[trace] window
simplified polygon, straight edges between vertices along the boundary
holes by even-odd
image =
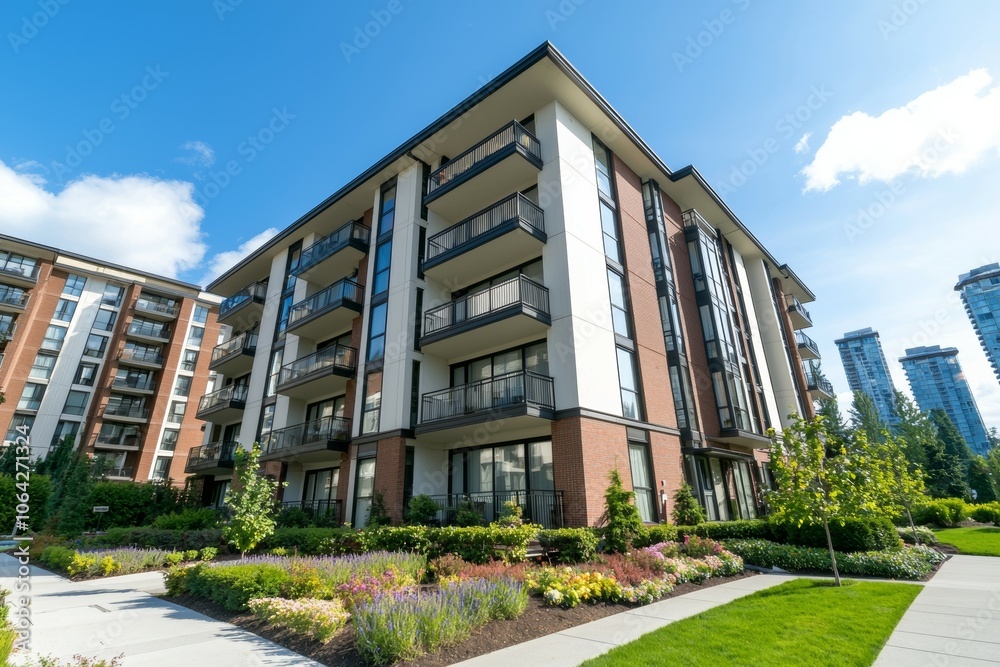
[[[110,444],[132,446],[138,445],[142,435],[141,430],[138,426],[119,424],[105,421],[102,425],[96,441],[102,444]]]
[[[415,428],[418,422],[420,401],[419,386],[421,361],[412,360],[411,375],[410,414],[410,427]]]
[[[68,438],[72,439],[75,442],[80,426],[80,422],[70,421],[59,421],[53,435],[52,446],[56,446]]]
[[[367,523],[374,494],[375,464],[375,458],[357,460],[354,511],[354,519],[353,524],[355,528],[363,528]]]
[[[198,357],[198,351],[194,350],[183,350],[181,363],[179,368],[184,371],[195,371]]]
[[[607,272],[610,292],[612,312],[612,320],[614,333],[625,338],[630,338],[630,332],[625,289],[624,278],[614,270],[609,268]]]
[[[7,251],[0,251],[0,268],[8,272],[16,272],[26,277],[30,277],[36,274],[37,259],[28,257]]]
[[[384,354],[387,311],[387,302],[382,303],[372,307],[368,351],[368,361],[375,361],[383,358]]]
[[[262,411],[261,422],[258,439],[264,451],[268,451],[271,439],[270,435],[273,428],[274,413],[277,406],[273,403],[264,407]]]
[[[646,444],[629,442],[629,456],[633,490],[635,494],[635,503],[641,518],[645,522],[655,522],[657,517],[654,490],[649,465],[649,452]]]
[[[174,451],[179,437],[179,430],[173,429],[165,429],[160,444],[160,449],[164,451]]]
[[[271,357],[268,379],[265,396],[269,397],[275,395],[277,382],[282,364],[283,360],[283,347],[272,352]]]
[[[74,379],[74,384],[89,386],[93,386],[97,376],[98,365],[92,363],[82,362],[79,366]]]
[[[63,414],[79,416],[84,415],[90,394],[83,391],[71,390],[68,394],[63,410]]]
[[[99,310],[93,326],[93,330],[106,331],[110,331],[113,329],[117,316],[116,311],[103,308]]]
[[[37,383],[26,383],[17,407],[26,410],[38,410],[46,389],[46,385]]]
[[[65,295],[77,297],[81,296],[86,282],[86,278],[75,274],[70,274],[68,277],[62,293]]]
[[[193,312],[192,321],[199,324],[206,324],[208,317],[209,313],[209,309],[203,306],[196,305]]]
[[[186,409],[186,402],[173,401],[171,402],[167,418],[167,423],[182,423]]]
[[[380,410],[382,387],[382,371],[377,371],[368,374],[365,381],[365,400],[362,415],[362,424],[361,433],[373,433],[378,431],[380,426]]]
[[[41,349],[58,352],[61,348],[67,331],[66,327],[54,325],[49,325],[47,329],[41,344]]]
[[[611,166],[611,157],[608,150],[605,146],[595,139],[594,142],[594,149],[596,165],[596,173],[598,189],[601,194],[609,198],[613,198],[611,175],[612,171]]]
[[[120,306],[124,293],[124,287],[111,283],[110,283],[105,287],[100,304],[116,308]]]
[[[56,356],[45,354],[37,354],[29,373],[29,377],[46,380],[50,378],[57,358]]]
[[[488,520],[492,520],[501,509],[501,504],[508,500],[515,500],[522,504],[525,520],[550,525],[556,522],[558,518],[555,514],[552,448],[551,441],[538,441],[529,443],[515,443],[464,451],[453,451],[450,455],[450,492],[454,494],[468,494],[480,508]]]
[[[192,378],[185,376],[178,376],[173,395],[186,397],[189,395],[192,384]]]
[[[160,456],[156,458],[153,468],[151,476],[153,480],[164,480],[168,478],[172,457]]]
[[[108,339],[107,337],[97,334],[90,334],[83,352],[84,356],[99,358],[103,357],[106,350]]]
[[[423,226],[418,226],[418,233],[417,266],[417,279],[424,279],[423,264],[425,260],[426,244],[426,235],[427,229]]]
[[[78,302],[60,298],[57,303],[53,317],[54,320],[66,322],[70,322],[75,312]]]
[[[394,219],[396,188],[394,183],[388,187],[383,186],[381,197],[382,203],[378,231],[379,236],[392,231],[394,224]]]
[[[205,328],[201,327],[193,326],[190,330],[186,344],[195,347],[200,347],[204,336]]]
[[[634,355],[631,351],[618,347],[617,351],[619,376],[621,392],[623,416],[633,419],[641,419],[641,409],[638,382]]]
[[[328,509],[329,501],[335,500],[339,479],[339,467],[310,471],[306,472],[303,497],[303,505],[311,505],[314,510],[324,511]]]
[[[389,273],[391,260],[392,244],[391,239],[378,245],[376,252],[372,294],[377,295],[384,293],[389,289]]]
[[[613,208],[603,200],[600,204],[601,225],[604,239],[604,246],[606,257],[617,263],[621,264],[616,218]]]
[[[30,431],[35,420],[35,415],[25,414],[19,414],[15,413],[11,421],[6,435],[4,440],[11,441],[15,441],[20,437],[30,435]]]

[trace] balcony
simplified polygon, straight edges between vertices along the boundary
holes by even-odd
[[[449,525],[454,523],[460,506],[471,502],[472,507],[489,522],[495,521],[506,502],[513,502],[521,507],[523,520],[528,523],[539,524],[548,529],[564,527],[563,510],[563,491],[547,490],[515,490],[517,491],[459,493],[429,496],[441,508],[436,518],[440,525]]]
[[[443,165],[429,176],[424,204],[447,220],[459,220],[477,210],[486,202],[495,201],[513,192],[521,190],[537,182],[537,174],[542,169],[541,151],[539,141],[519,123],[513,121],[483,141]]]
[[[219,390],[202,396],[199,403],[196,415],[198,419],[218,423],[229,423],[241,419],[245,408],[248,394],[248,385],[242,384],[231,384]]]
[[[147,421],[149,417],[149,409],[144,407],[126,403],[115,404],[110,402],[104,406],[101,411],[102,418],[107,421],[114,421],[130,423],[143,423]]]
[[[29,298],[29,294],[21,289],[0,285],[0,311],[16,313],[20,313],[24,311]]]
[[[178,305],[174,303],[161,301],[140,296],[137,300],[132,311],[157,320],[168,321],[176,319],[180,309]]]
[[[208,369],[222,374],[227,377],[238,377],[246,374],[251,371],[258,340],[258,333],[248,331],[233,337],[213,349]]]
[[[156,384],[152,378],[130,377],[121,378],[115,377],[108,386],[108,390],[129,394],[150,395],[155,393],[156,389]]]
[[[298,268],[293,272],[296,277],[321,285],[328,285],[351,274],[357,267],[360,260],[369,252],[370,229],[362,224],[352,220],[329,235],[321,239],[302,251]]]
[[[117,466],[102,470],[99,476],[104,479],[111,480],[132,480],[134,471],[133,466],[129,465]]]
[[[276,389],[277,393],[296,398],[307,398],[333,395],[345,392],[348,380],[354,377],[357,366],[357,349],[341,345],[333,345],[284,365],[278,375]]]
[[[91,443],[92,447],[96,450],[125,451],[137,451],[141,448],[142,434],[136,434],[102,435],[98,432],[94,437]]]
[[[508,267],[523,264],[540,255],[547,238],[544,229],[544,216],[542,210],[522,194],[516,193],[431,237],[428,242],[423,272],[431,278],[457,286],[473,284]]]
[[[168,342],[170,338],[170,328],[164,325],[147,322],[131,322],[126,331],[126,337],[149,342]]]
[[[522,275],[481,291],[471,294],[425,312],[421,350],[451,360],[506,347],[510,347],[542,337],[551,324],[548,289],[540,284]]]
[[[346,418],[324,417],[274,431],[262,437],[261,461],[272,460],[310,462],[330,460],[329,452],[347,453],[351,435],[351,420]]]
[[[794,330],[797,330],[812,327],[813,323],[810,315],[808,311],[796,297],[790,295],[786,297],[787,311]]]
[[[460,440],[466,435],[473,435],[483,423],[502,420],[505,434],[518,432],[531,433],[547,433],[555,413],[553,378],[529,371],[519,371],[426,394],[422,398],[421,422],[415,432],[430,441],[449,442]]]
[[[267,287],[267,281],[259,281],[251,284],[243,288],[222,302],[219,307],[218,323],[231,324],[238,321],[238,328],[247,330],[251,329],[260,322],[266,297]]]
[[[813,372],[806,372],[807,387],[813,399],[829,400],[835,397],[835,393],[832,383],[820,374]]]
[[[311,340],[323,340],[350,330],[353,320],[363,311],[364,289],[353,280],[345,278],[293,305],[289,313],[286,331]]]
[[[18,262],[8,260],[0,264],[0,278],[6,282],[23,287],[30,287],[36,284],[40,266],[36,264],[25,264]]]
[[[7,343],[13,339],[16,329],[16,322],[12,322],[5,327],[0,325],[0,351],[5,347]]]
[[[119,363],[122,364],[144,368],[162,368],[164,361],[162,354],[159,351],[127,348],[121,350],[118,356]]]
[[[817,343],[812,339],[801,332],[795,332],[795,338],[801,359],[805,360],[818,359],[821,355]]]
[[[323,525],[333,527],[341,527],[343,519],[343,505],[341,500],[335,499],[323,500],[290,501],[280,503],[280,509],[300,509],[310,516],[311,520],[318,525]]]
[[[185,467],[185,473],[193,474],[194,473],[206,475],[226,474],[232,471],[234,465],[236,448],[240,445],[235,442],[216,442],[195,447],[190,450]]]

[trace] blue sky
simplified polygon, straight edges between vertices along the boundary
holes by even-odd
[[[226,0],[87,4],[80,0],[12,0],[0,6],[0,164],[0,231],[201,282],[221,270],[307,210],[541,42],[551,40],[673,168],[694,163],[774,254],[794,268],[819,297],[810,307],[827,372],[840,392],[848,389],[833,340],[849,329],[877,327],[898,388],[907,386],[897,358],[908,345],[956,345],[988,426],[1000,425],[1000,390],[952,288],[960,272],[1000,259],[1000,227],[992,197],[1000,177],[1000,40],[1000,4],[984,0],[947,3],[935,0],[766,3],[760,0],[655,3],[574,1],[483,3],[388,1],[341,3],[309,1],[284,5]],[[238,174],[222,176],[228,162]]]

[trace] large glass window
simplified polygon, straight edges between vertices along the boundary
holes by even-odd
[[[373,361],[384,358],[385,342],[387,311],[388,306],[387,301],[371,307],[370,318],[371,318],[368,351],[368,361]]]
[[[84,356],[99,358],[103,357],[108,343],[108,337],[97,334],[90,334],[86,343],[83,353]]]
[[[394,226],[394,215],[395,209],[396,187],[394,184],[387,187],[383,187],[381,195],[381,210],[378,231],[379,236],[391,231]]]
[[[46,380],[50,378],[57,358],[56,356],[47,354],[38,354],[35,358],[34,362],[29,372],[29,377],[33,378]]]
[[[168,480],[170,468],[172,461],[172,457],[164,456],[159,456],[155,460],[151,476],[153,480]]]
[[[8,430],[5,437],[6,441],[16,441],[18,437],[26,436],[30,436],[30,431],[35,420],[35,415],[31,414],[21,414],[15,413],[11,420]]]
[[[368,374],[365,381],[365,399],[362,414],[362,424],[361,433],[373,433],[378,431],[380,427],[380,410],[383,378],[382,371],[377,371]]]
[[[160,449],[166,451],[174,451],[179,438],[179,430],[175,429],[165,429],[163,433],[160,445]]]
[[[374,491],[375,469],[375,458],[359,459],[356,465],[354,516],[353,524],[355,528],[363,528],[366,524],[369,517]]]
[[[194,323],[202,324],[203,325],[207,323],[209,313],[209,309],[203,306],[196,305],[193,312],[192,319]]]
[[[65,295],[77,297],[81,296],[86,282],[86,278],[82,276],[74,274],[70,274],[68,277],[62,293]]]
[[[647,444],[629,442],[629,456],[633,490],[635,494],[635,500],[640,516],[644,522],[655,522],[657,518],[655,496],[651,473],[649,467],[649,453]]]
[[[54,325],[49,325],[46,331],[40,347],[44,350],[48,350],[58,352],[61,348],[66,335],[67,329],[66,327]]]
[[[192,326],[190,330],[186,344],[193,347],[200,347],[203,339],[205,330],[204,327]]]
[[[187,404],[184,402],[172,401],[167,416],[167,422],[172,423],[182,423],[186,409]]]
[[[42,384],[29,382],[25,384],[17,408],[25,410],[38,410],[45,393],[46,385]]]
[[[180,369],[184,371],[195,371],[198,357],[198,350],[183,350],[181,362]]]
[[[90,395],[88,392],[71,390],[68,394],[63,410],[63,414],[81,416],[84,414]]]
[[[72,439],[75,442],[81,423],[74,421],[59,421],[53,435],[52,446],[56,446],[68,438]]]
[[[611,299],[613,329],[616,334],[626,338],[630,337],[629,321],[627,305],[627,298],[625,288],[624,279],[618,272],[613,269],[609,268],[607,272]]]
[[[619,378],[621,393],[623,416],[633,419],[642,419],[641,407],[638,378],[634,353],[619,346],[617,349]]]
[[[179,396],[187,397],[190,392],[192,384],[192,378],[187,376],[178,376],[174,390],[174,395]]]
[[[621,262],[616,217],[614,210],[608,203],[602,201],[600,204],[600,213],[605,253],[608,258],[621,265]]]
[[[77,302],[72,300],[64,299],[59,299],[57,303],[53,317],[54,320],[66,322],[71,322],[77,306]]]
[[[374,270],[372,295],[378,295],[387,291],[389,287],[389,273],[391,261],[392,243],[391,239],[378,245],[375,255],[375,265]]]
[[[113,329],[117,316],[117,312],[102,307],[98,312],[93,328],[94,330],[105,331],[110,331]]]
[[[594,148],[598,189],[601,194],[609,198],[613,198],[611,176],[612,172],[610,151],[603,144],[595,139],[594,142]]]
[[[339,482],[339,467],[316,470],[306,471],[304,489],[302,500],[304,505],[311,504],[322,504],[335,499]],[[323,510],[327,508],[320,507],[316,509]]]
[[[125,290],[122,286],[111,283],[109,283],[106,287],[103,293],[101,303],[105,305],[117,308],[120,306]]]
[[[467,497],[487,520],[493,520],[504,502],[513,501],[521,505],[525,519],[551,526],[559,520],[554,491],[551,441],[541,441],[529,443],[513,443],[475,449],[454,451],[450,455],[450,493],[457,498]]]
[[[93,386],[96,380],[98,365],[96,364],[85,362],[81,362],[74,378],[74,384],[89,386]],[[120,369],[118,373],[123,372]]]

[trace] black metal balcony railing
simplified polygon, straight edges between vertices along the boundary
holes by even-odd
[[[129,335],[142,336],[163,339],[167,339],[171,336],[169,327],[160,324],[147,322],[131,322],[127,330]]]
[[[325,441],[349,442],[351,433],[351,419],[347,418],[329,416],[312,420],[273,431],[261,437],[262,454],[277,454],[285,450],[309,443]]]
[[[542,210],[522,194],[516,193],[431,237],[428,241],[427,256],[425,260],[429,261],[438,256],[470,243],[509,222],[516,220],[520,220],[538,232],[544,235],[544,215]]]
[[[240,403],[245,404],[247,399],[249,386],[245,384],[231,384],[219,390],[204,395],[200,398],[198,408],[199,413],[229,404],[234,403]]]
[[[540,524],[546,528],[558,528],[564,526],[562,491],[550,490],[515,490],[491,492],[472,492],[465,494],[447,494],[429,496],[441,507],[436,520],[443,525],[454,523],[459,507],[470,507],[483,516],[483,520],[492,522],[498,517],[505,502],[513,502],[521,507],[524,521],[536,524]]]
[[[300,275],[354,242],[367,246],[370,239],[370,228],[356,221],[350,221],[332,233],[304,249],[301,254],[298,267],[293,273],[296,275]]]
[[[345,278],[334,283],[328,287],[297,303],[292,305],[289,313],[287,327],[291,327],[297,322],[329,308],[333,308],[345,301],[353,302],[359,305],[363,303],[364,295],[363,287],[353,280]]]
[[[214,364],[223,359],[231,355],[238,353],[244,353],[251,354],[255,352],[258,340],[258,334],[253,332],[244,332],[236,336],[213,348],[210,363]]]
[[[5,303],[20,308],[24,308],[29,298],[29,293],[18,288],[0,287],[0,303]]]
[[[152,364],[163,365],[163,357],[161,352],[154,350],[149,350],[129,348],[123,348],[119,354],[118,358],[123,361],[129,361]]]
[[[789,312],[794,311],[798,313],[807,320],[812,321],[810,313],[796,297],[792,295],[788,295],[786,298],[786,302]]]
[[[8,260],[0,264],[0,275],[8,275],[30,280],[37,280],[37,276],[39,271],[39,265],[33,263],[29,264],[16,261]]]
[[[423,395],[422,403],[422,423],[426,423],[471,414],[499,411],[507,408],[525,405],[554,410],[554,386],[552,378],[530,371],[520,371],[474,382]]]
[[[135,310],[171,317],[176,317],[179,311],[179,306],[174,303],[159,301],[143,297],[140,297],[135,304]]]
[[[439,169],[430,175],[427,190],[429,195],[438,189],[455,180],[492,156],[511,146],[519,147],[538,162],[541,162],[540,142],[517,121],[513,121],[489,137],[448,162]]]
[[[131,377],[119,378],[115,377],[108,387],[112,390],[122,390],[155,391],[156,387],[155,381],[151,378]]]
[[[148,419],[149,413],[149,409],[139,405],[135,405],[128,403],[109,403],[104,406],[101,414],[105,417],[117,417],[139,419]]]
[[[184,472],[189,472],[195,469],[210,467],[231,467],[235,459],[235,453],[238,443],[231,441],[227,442],[216,442],[195,447],[190,450]]]
[[[816,391],[821,391],[830,396],[834,395],[833,385],[828,379],[817,373],[812,372],[807,374],[807,386],[809,390]]]
[[[798,346],[807,348],[813,352],[818,356],[819,354],[819,349],[817,343],[812,339],[800,331],[795,333],[795,339]]]
[[[512,306],[527,306],[544,315],[549,315],[549,292],[547,288],[523,275],[521,275],[481,291],[470,294],[426,312],[424,322],[424,336],[493,313]]]
[[[222,302],[219,308],[219,319],[226,317],[229,313],[250,301],[254,300],[262,302],[266,299],[267,282],[255,282],[243,288]]]
[[[298,380],[315,373],[322,371],[337,369],[353,373],[357,366],[357,349],[337,344],[326,348],[296,360],[282,367],[279,373],[277,384],[279,387]]]
[[[335,527],[339,527],[342,523],[343,511],[342,501],[335,499],[289,501],[280,503],[280,509],[300,509],[310,516],[313,522]]]

